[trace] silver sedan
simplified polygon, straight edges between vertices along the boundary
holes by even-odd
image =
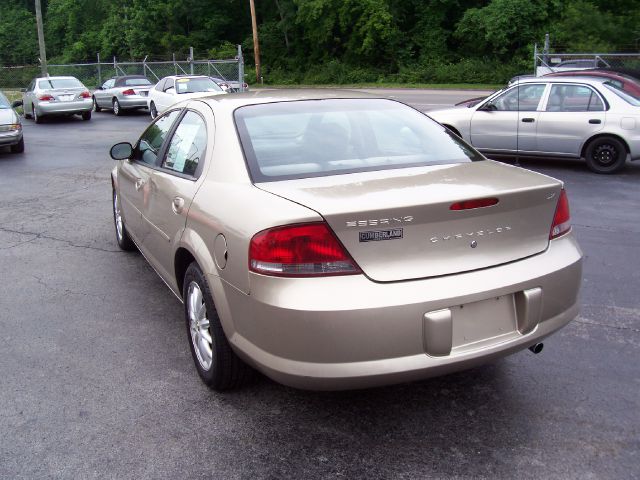
[[[104,109],[111,109],[116,116],[121,115],[124,110],[131,110],[143,108],[147,108],[147,99],[149,91],[154,85],[147,78],[141,75],[124,76],[113,77],[97,88],[93,95],[94,109],[98,112]]]
[[[83,120],[90,120],[93,107],[90,91],[75,77],[59,77],[36,78],[30,84],[23,96],[23,106],[25,118],[33,118],[35,123],[39,123],[44,116],[56,116],[80,114]]]
[[[627,93],[611,80],[582,77],[528,78],[497,92],[478,104],[428,112],[430,116],[489,156],[513,155],[576,158],[584,158],[589,169],[597,173],[613,173],[623,169],[628,158],[633,161],[640,158],[640,98]]]

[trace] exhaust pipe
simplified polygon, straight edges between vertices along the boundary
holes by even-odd
[[[544,345],[543,343],[537,343],[527,348],[529,349],[529,350],[535,354],[539,354],[543,349]]]

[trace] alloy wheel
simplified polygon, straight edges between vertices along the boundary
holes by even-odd
[[[187,309],[192,343],[199,363],[202,368],[207,371],[211,368],[213,361],[213,340],[209,329],[210,323],[207,317],[207,312],[202,291],[197,282],[193,281],[188,285],[187,300]]]

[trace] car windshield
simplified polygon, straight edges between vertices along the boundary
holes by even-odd
[[[251,105],[237,109],[234,116],[252,179],[257,182],[324,176],[366,171],[469,162],[484,159],[481,155],[425,115],[399,102],[381,99],[328,99],[317,101],[298,101]]]
[[[64,88],[81,88],[83,87],[82,83],[78,80],[74,78],[66,78],[58,79],[51,78],[47,79],[42,79],[38,81],[38,85],[40,89],[46,90]]]
[[[611,81],[607,81],[603,83],[606,87],[628,103],[634,106],[640,106],[640,96],[639,96],[628,91],[623,90],[619,85]]]
[[[207,77],[200,77],[196,78],[180,78],[176,79],[176,92],[180,94],[202,92],[218,92],[223,91],[221,87],[217,85],[214,81]]]
[[[0,109],[7,109],[11,108],[10,104],[7,98],[0,92]]]
[[[148,79],[144,78],[132,78],[130,79],[126,79],[124,85],[127,86],[143,86],[152,85],[152,84]]]

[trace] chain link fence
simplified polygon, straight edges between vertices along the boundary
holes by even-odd
[[[112,62],[100,61],[99,55],[95,63],[63,64],[65,65],[49,64],[47,69],[49,76],[72,76],[77,78],[89,88],[93,89],[111,77],[123,75],[145,75],[151,82],[155,83],[165,76],[187,74],[204,75],[223,80],[231,86],[234,90],[243,91],[246,86],[244,82],[244,63],[241,49],[238,45],[238,53],[235,59],[221,60],[194,60],[190,57],[184,60],[173,59],[168,61],[161,61],[121,62],[114,57]],[[33,78],[41,76],[41,67],[37,65],[24,66],[0,67],[0,90],[16,90],[27,87]]]

